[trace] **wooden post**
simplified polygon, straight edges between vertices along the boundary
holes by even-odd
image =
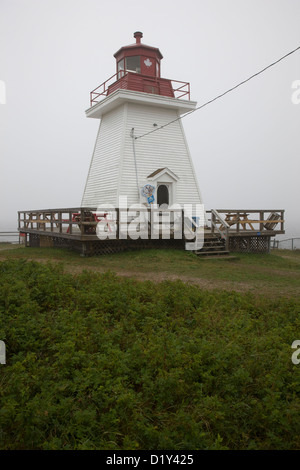
[[[59,229],[59,233],[62,233],[62,214],[60,210],[58,212],[58,221]]]
[[[72,221],[72,212],[69,212],[69,234],[72,234],[72,230],[73,226]]]
[[[264,230],[264,213],[262,210],[260,213],[260,232]]]
[[[120,226],[120,211],[119,207],[115,209],[116,211],[116,228],[115,226],[116,234],[116,239],[119,240]]]
[[[240,217],[240,213],[238,210],[237,215],[237,230],[238,234],[240,230],[240,222],[239,224]]]
[[[227,231],[225,241],[225,251],[229,251],[229,239],[228,228]]]
[[[147,208],[146,211],[147,209],[146,215],[147,213],[147,219],[148,235],[148,240],[151,240],[151,221],[152,223],[151,216],[151,208]]]
[[[86,255],[86,243],[83,242],[81,247],[81,251],[80,256],[85,257]]]
[[[84,221],[85,215],[85,213],[83,209],[81,209],[80,212],[80,219],[81,225],[80,223],[81,238],[84,235],[85,227],[83,223],[85,220]],[[83,249],[84,251],[84,248]]]

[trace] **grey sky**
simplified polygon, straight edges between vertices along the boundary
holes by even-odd
[[[139,0],[128,1],[76,0],[0,0],[0,79],[6,83],[6,104],[0,104],[0,201],[1,209],[0,230],[16,228],[17,210],[75,207],[80,204],[98,128],[98,121],[86,118],[85,111],[89,106],[89,92],[116,72],[114,54],[120,47],[134,42],[133,33],[138,30],[144,32],[143,42],[159,48],[163,54],[162,77],[191,82],[191,99],[201,104],[226,90],[300,45],[300,0],[153,0],[148,4]],[[292,104],[292,83],[300,78],[300,50],[263,74],[209,106],[183,119],[183,124],[206,208],[286,209],[286,236],[300,236],[299,198],[300,148],[300,104]]]

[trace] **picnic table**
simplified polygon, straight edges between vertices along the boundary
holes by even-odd
[[[55,220],[57,219],[52,219],[54,213],[50,212],[46,212],[40,213],[33,212],[31,213],[30,214],[30,218],[25,220],[24,224],[24,228],[28,228],[29,224],[36,223],[38,230],[42,226],[46,227],[45,226],[46,224],[51,222],[52,220],[57,221]],[[57,222],[55,222],[57,227]],[[43,218],[41,217],[43,214]]]
[[[107,218],[108,214],[108,212],[99,213],[93,212],[85,213],[83,221],[81,219],[81,215],[83,215],[79,212],[75,212],[77,213],[72,213],[72,222],[77,222],[79,228],[81,229],[82,225],[82,222],[96,222],[96,223],[103,222],[107,225],[107,230],[111,232],[111,228],[109,224],[109,219]],[[87,233],[96,233],[96,225],[94,224],[90,224],[92,225],[85,224],[84,227],[84,232]],[[70,227],[68,227],[67,232],[68,233],[69,233]]]
[[[251,223],[252,221],[248,219],[249,213],[243,212],[239,212],[237,213],[230,213],[226,214],[226,216],[225,220],[229,226],[231,226],[237,224],[241,224],[243,229],[246,230],[246,226],[248,223],[250,227],[253,231],[255,229]]]

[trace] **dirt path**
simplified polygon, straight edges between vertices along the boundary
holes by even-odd
[[[248,282],[242,281],[237,281],[222,279],[209,279],[205,277],[196,277],[180,274],[175,274],[163,271],[159,272],[149,271],[151,272],[142,272],[123,269],[107,268],[103,266],[83,265],[69,263],[61,259],[53,258],[49,259],[41,258],[25,258],[29,261],[34,261],[45,264],[50,263],[59,263],[64,265],[64,271],[75,275],[79,274],[85,270],[102,273],[106,272],[109,270],[119,276],[144,281],[160,282],[181,280],[182,282],[194,285],[206,290],[212,290],[217,289],[240,292],[249,292],[256,294],[270,296],[292,296],[296,294],[294,287],[284,286],[278,286],[274,291],[274,286],[267,282],[257,281],[253,280]],[[276,270],[272,269],[273,274],[279,275],[283,274],[288,277],[298,273]],[[265,266],[258,268],[256,265],[255,269],[261,272],[266,270]],[[4,261],[11,258],[0,255],[0,261]],[[253,268],[249,266],[248,269]]]
[[[193,284],[207,290],[219,289],[232,290],[240,292],[250,291],[255,289],[255,286],[244,282],[237,282],[221,280],[211,280],[203,278],[172,274],[165,272],[149,272],[145,273],[136,271],[116,270],[110,270],[118,276],[122,277],[133,278],[137,280],[146,281],[148,280],[154,282],[173,281],[180,280],[186,283]],[[65,263],[62,260],[53,258],[49,259],[37,258],[25,258],[29,261],[35,261],[41,263],[47,264],[48,262],[53,263],[64,263],[64,271],[73,274],[79,274],[85,270],[102,273],[106,272],[108,271],[104,267],[72,265]],[[4,261],[9,258],[0,255],[0,261]]]

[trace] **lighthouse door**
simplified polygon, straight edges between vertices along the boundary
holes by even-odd
[[[169,190],[168,186],[164,184],[160,184],[158,187],[157,192],[157,203],[159,206],[163,204],[169,205]]]

